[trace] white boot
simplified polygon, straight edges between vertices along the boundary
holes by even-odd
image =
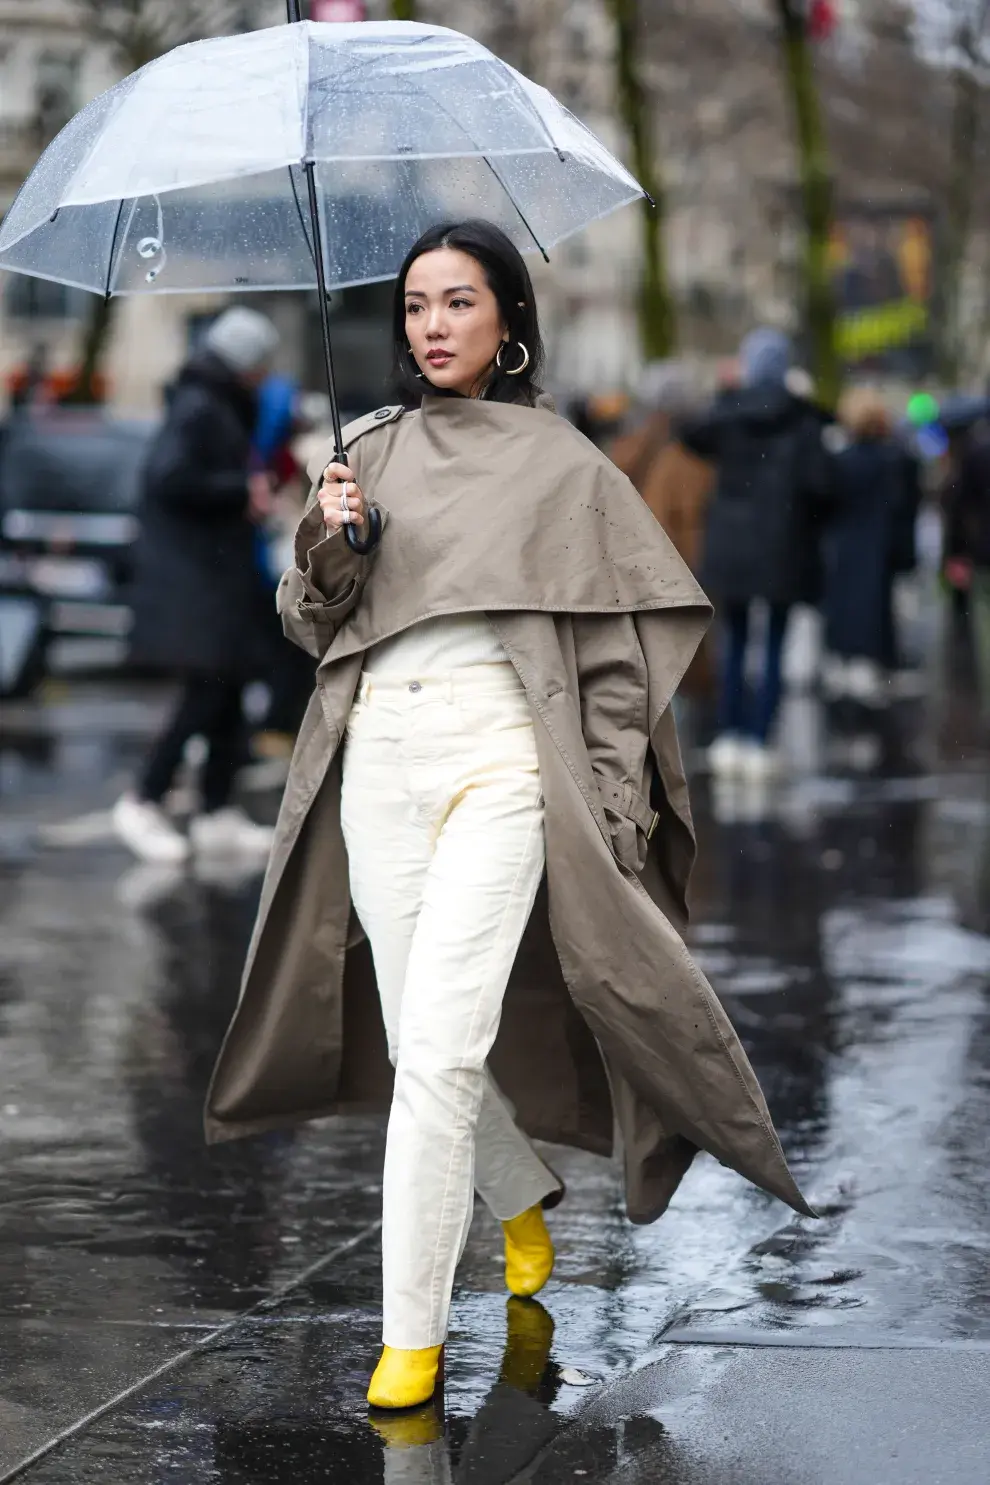
[[[274,837],[274,828],[253,822],[244,811],[236,807],[229,807],[196,816],[190,823],[190,837],[193,848],[197,853],[211,855],[251,855],[262,859],[269,853]]]
[[[177,864],[185,861],[189,853],[189,843],[158,805],[129,794],[118,799],[112,811],[113,828],[117,836],[136,856],[145,861],[163,864]]]

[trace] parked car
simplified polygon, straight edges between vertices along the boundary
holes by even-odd
[[[10,416],[0,443],[0,695],[24,694],[49,670],[66,664],[107,666],[121,664],[125,656],[132,615],[127,600],[142,465],[154,423],[118,420],[100,410],[55,408],[22,410]]]

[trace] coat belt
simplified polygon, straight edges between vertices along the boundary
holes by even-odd
[[[600,796],[604,805],[631,820],[642,830],[648,841],[652,838],[659,820],[659,814],[651,809],[642,794],[627,783],[619,784],[597,777]]]

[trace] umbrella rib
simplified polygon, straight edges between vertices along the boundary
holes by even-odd
[[[316,261],[314,248],[306,228],[305,218],[299,198],[296,184],[291,165],[287,167],[290,178],[293,196],[300,225],[309,254],[315,268]]]
[[[427,83],[424,88],[432,100],[462,132],[469,140],[495,177],[545,261],[549,263],[549,257],[515,198],[491,160],[466,126],[451,113],[442,99],[437,97]]]
[[[525,90],[521,89],[522,98],[528,111],[535,119],[537,124],[561,162],[566,164],[566,155],[554,138],[549,126]],[[495,60],[500,67],[508,71],[514,78],[523,74],[516,74],[515,69],[496,56]]]
[[[530,223],[520,207],[513,194],[488,156],[483,154],[484,161],[502,188],[523,224],[546,263],[550,262],[549,255],[537,236]]]
[[[124,198],[120,198],[115,218],[114,226],[111,238],[104,293],[104,302],[108,303],[111,297],[112,290],[111,288],[117,239],[124,207]]]

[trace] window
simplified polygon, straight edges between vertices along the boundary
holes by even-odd
[[[35,110],[38,127],[43,138],[53,138],[79,108],[79,55],[45,50],[38,59],[35,87]]]

